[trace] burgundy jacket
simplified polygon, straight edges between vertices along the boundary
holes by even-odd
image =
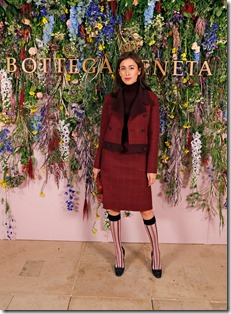
[[[157,173],[158,157],[158,150],[159,140],[160,124],[159,105],[157,96],[152,91],[144,89],[140,86],[139,87],[138,95],[136,98],[132,106],[129,117],[127,126],[128,128],[128,146],[131,152],[147,152],[147,173]],[[100,169],[101,167],[102,148],[117,151],[122,151],[122,143],[121,143],[124,120],[124,111],[122,90],[121,89],[116,97],[112,97],[111,93],[105,96],[102,112],[101,121],[99,144],[96,154],[94,165],[94,167]]]

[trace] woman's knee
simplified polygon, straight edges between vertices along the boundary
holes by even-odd
[[[154,214],[154,213],[153,209],[149,210],[143,211],[140,212],[143,219],[147,220],[153,218]]]
[[[110,210],[108,210],[108,213],[112,216],[116,216],[120,214],[120,211]]]

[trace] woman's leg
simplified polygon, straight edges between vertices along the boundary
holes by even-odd
[[[160,253],[158,239],[158,234],[156,220],[153,210],[149,210],[141,212],[141,215],[143,219],[144,224],[152,246],[152,256],[151,254],[152,260],[152,272],[155,277],[160,278],[162,274],[161,268]]]
[[[125,252],[121,244],[121,217],[120,212],[111,210],[109,210],[108,213],[109,222],[112,236],[114,244],[116,258],[115,259],[115,274],[120,277],[123,273],[125,265],[124,264],[124,260]]]

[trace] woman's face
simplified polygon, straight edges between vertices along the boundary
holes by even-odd
[[[119,71],[118,69],[121,79],[125,84],[130,85],[136,82],[141,72],[141,71],[140,67],[139,69],[137,63],[131,58],[130,58],[123,60],[120,64]]]

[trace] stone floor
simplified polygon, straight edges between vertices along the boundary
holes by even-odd
[[[113,243],[48,241],[0,240],[0,310],[77,310],[81,311],[88,310],[138,310],[143,311],[154,310],[158,311],[165,310],[227,310],[227,286],[228,282],[227,275],[227,245],[160,244],[163,270],[163,275],[161,279],[155,279],[150,270],[150,255],[151,247],[148,243],[143,244],[123,243],[126,253],[126,268],[122,277],[115,277],[113,268],[114,258]]]

